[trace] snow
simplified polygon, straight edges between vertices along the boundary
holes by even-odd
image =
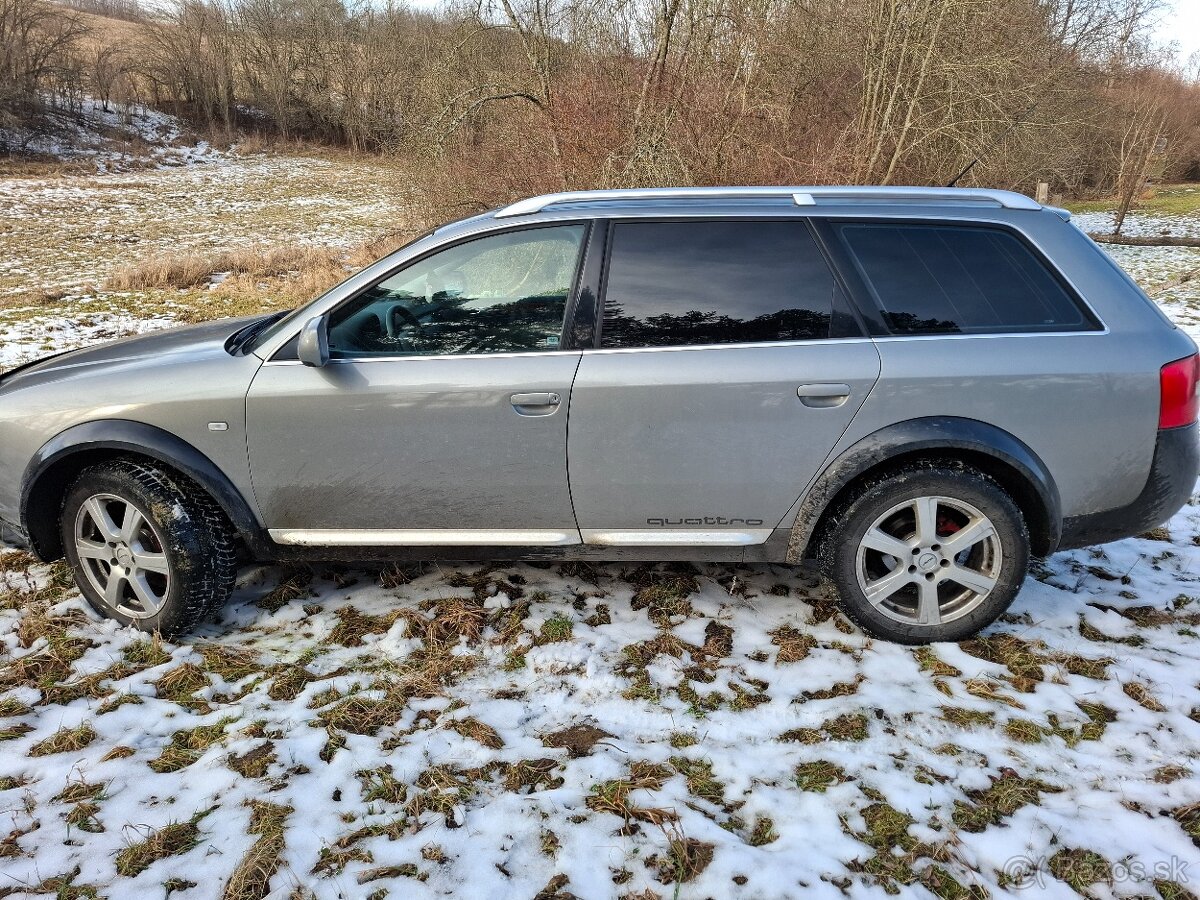
[[[212,147],[207,141],[190,139],[178,117],[138,104],[106,103],[85,96],[77,113],[51,111],[48,125],[36,129],[0,128],[0,146],[60,159],[66,162],[93,162],[98,173],[115,172],[148,166],[178,166],[202,164],[224,158],[225,154]]]
[[[790,567],[704,565],[664,608],[646,604],[648,582],[679,585],[680,568],[609,565],[431,565],[411,570],[251,568],[221,616],[180,643],[163,643],[163,660],[115,668],[143,636],[98,618],[54,570],[0,552],[0,700],[30,705],[0,720],[0,812],[14,837],[0,846],[0,890],[42,885],[58,874],[112,897],[159,896],[168,882],[183,900],[221,897],[236,868],[261,835],[249,831],[255,801],[289,808],[270,897],[462,896],[531,897],[551,883],[578,897],[885,897],[890,890],[927,897],[942,876],[996,897],[1030,885],[1039,896],[1076,897],[1062,868],[1065,850],[1092,851],[1114,868],[1079,881],[1095,897],[1152,896],[1156,876],[1190,888],[1200,871],[1193,805],[1200,801],[1200,507],[1193,501],[1155,535],[1055,555],[1035,566],[1009,614],[985,632],[989,641],[917,650],[870,640],[838,613],[831,588]],[[196,844],[126,877],[117,873],[118,853],[162,828],[200,815]],[[1148,285],[1192,264],[1183,249],[1106,248]],[[150,768],[177,732],[224,721],[223,735],[175,772]],[[29,339],[61,346],[97,340],[105,327],[159,327],[159,320],[83,325],[31,319]],[[672,839],[712,844],[712,860],[678,884],[659,873]],[[381,702],[401,696],[373,735],[331,725],[348,699]],[[1015,778],[1041,782],[1030,800],[980,823],[986,792]],[[67,822],[76,803],[55,798],[80,781],[98,786],[95,834]],[[72,637],[88,644],[60,678],[16,677],[28,662],[62,652]],[[593,806],[607,781],[631,779],[630,805],[659,814],[626,819]],[[88,724],[99,736],[80,750],[31,756],[34,747],[60,730]],[[580,723],[608,734],[576,756],[543,740]],[[819,791],[800,787],[797,768],[824,761],[841,768]],[[1192,331],[1194,286],[1157,296]],[[190,697],[158,683],[186,663],[202,674]],[[238,774],[230,762],[268,744],[272,753],[261,774]],[[551,760],[532,784],[506,783],[518,763]],[[245,673],[211,662],[214,649],[245,654]],[[787,662],[781,628],[811,642]],[[570,639],[547,642],[547,621],[570,620]],[[404,789],[366,798],[385,771]],[[475,721],[495,731],[495,747],[470,735]],[[877,824],[888,809],[903,823],[894,835]],[[995,661],[1004,646],[1023,648],[1011,665]],[[54,693],[101,672],[90,690]],[[304,682],[291,692],[278,687],[302,670]],[[119,745],[132,753],[105,759]],[[433,688],[413,688],[427,674]]]

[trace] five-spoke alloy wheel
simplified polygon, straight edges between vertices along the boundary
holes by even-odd
[[[909,644],[962,638],[996,619],[1014,599],[1028,565],[1028,536],[1022,514],[1010,496],[989,476],[964,466],[914,467],[865,485],[841,506],[832,535],[831,572],[848,614],[872,634]]]

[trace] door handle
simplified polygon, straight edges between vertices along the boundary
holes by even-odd
[[[511,405],[519,412],[534,408],[556,408],[560,403],[560,394],[553,392],[528,392],[526,393],[515,393],[510,396]]]
[[[797,389],[797,394],[801,402],[806,406],[813,408],[832,408],[841,406],[850,396],[851,390],[848,385],[837,383],[815,383],[799,385]]]

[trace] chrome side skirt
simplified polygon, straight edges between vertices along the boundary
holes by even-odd
[[[684,529],[628,530],[585,529],[581,532],[544,530],[429,529],[269,529],[269,536],[276,544],[294,546],[358,547],[409,546],[504,546],[560,546],[584,544],[617,547],[642,546],[744,546],[764,543],[772,534],[772,529],[754,529],[735,531]]]
[[[735,531],[724,531],[684,529],[630,530],[611,530],[583,529],[581,533],[585,544],[609,546],[661,546],[670,545],[735,546],[759,544],[764,542],[772,535],[772,528]]]
[[[530,530],[441,529],[269,529],[271,540],[283,545],[318,546],[549,546],[580,544],[580,537],[577,531]]]

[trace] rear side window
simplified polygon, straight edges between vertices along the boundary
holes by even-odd
[[[728,221],[624,222],[614,224],[608,269],[601,342],[603,347],[647,347],[803,340],[829,338],[835,290],[834,280],[804,221]]]
[[[994,228],[886,223],[843,223],[833,225],[892,334],[930,334],[1089,330],[1097,326],[1063,284],[1025,244],[1007,231]]]

